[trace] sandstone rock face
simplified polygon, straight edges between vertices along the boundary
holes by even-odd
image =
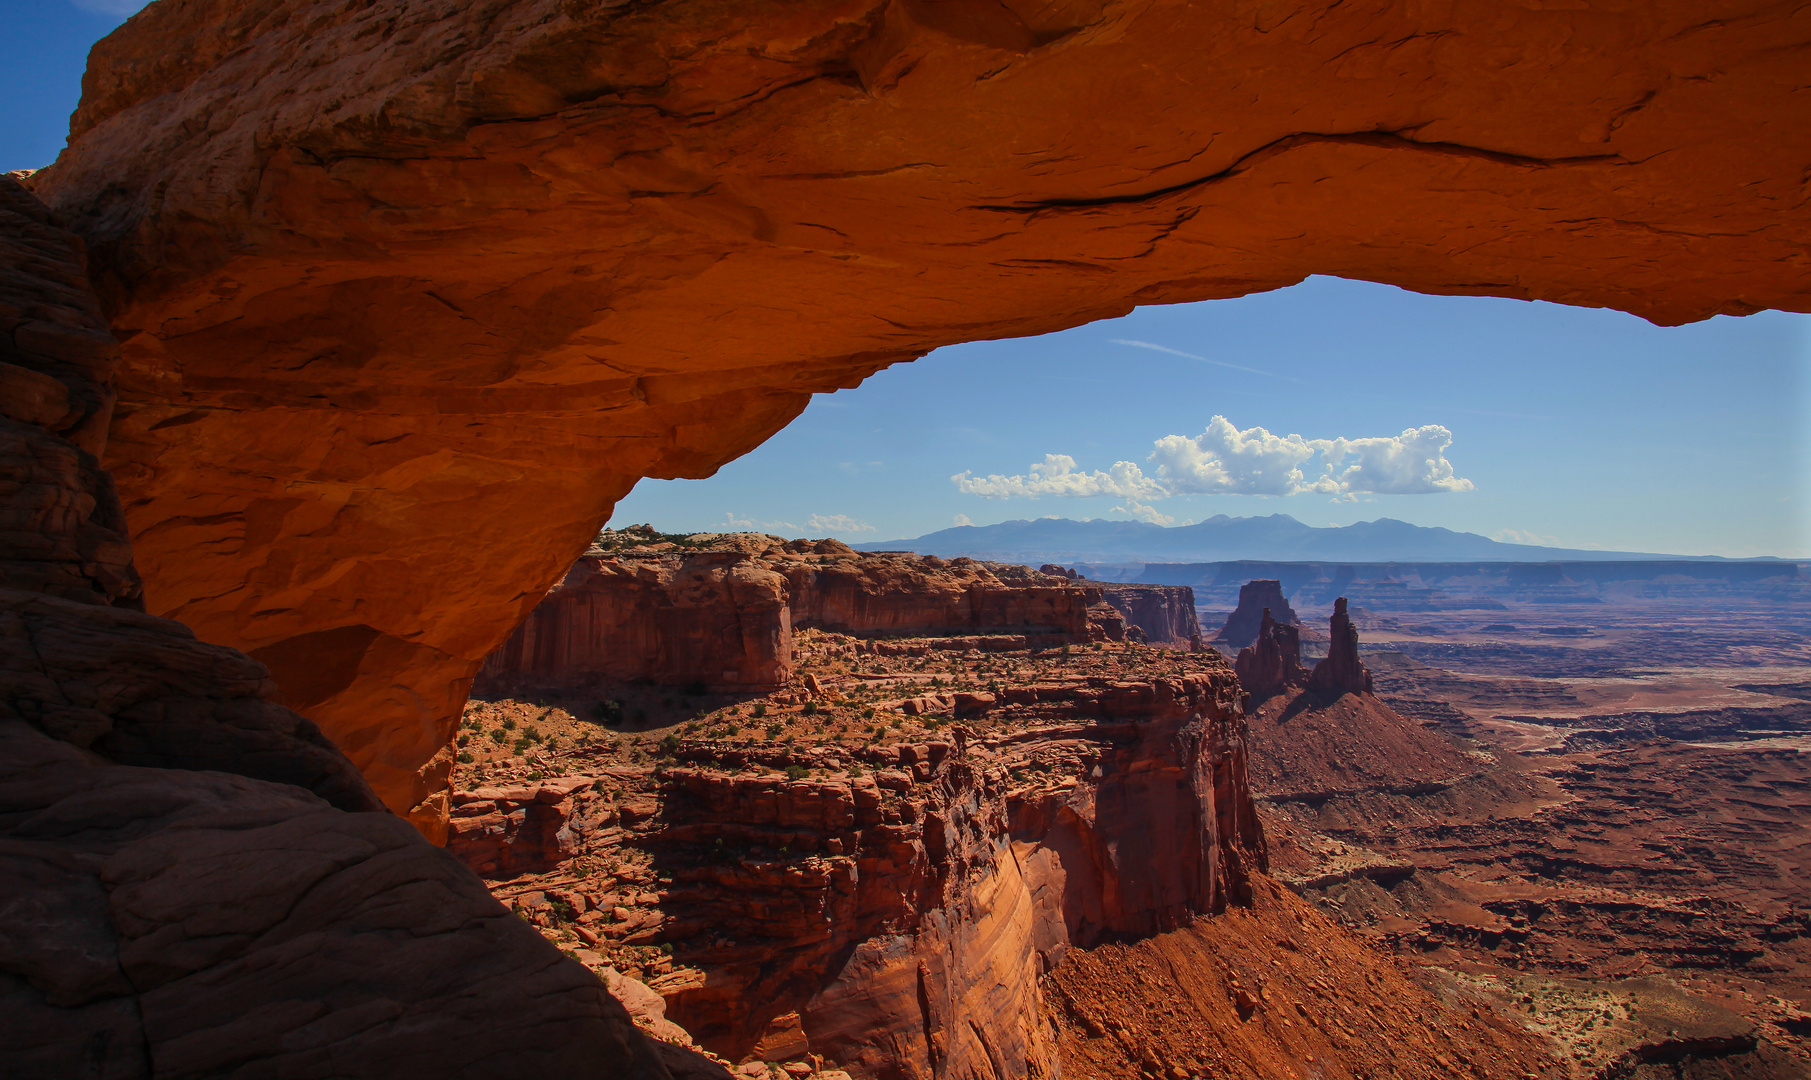
[[[836,555],[791,551],[777,541],[749,551],[745,533],[714,539],[718,551],[597,553],[584,556],[499,649],[486,659],[476,686],[486,695],[534,683],[569,685],[589,679],[646,680],[675,685],[696,682],[718,689],[769,690],[785,685],[794,675],[793,629],[808,627],[874,636],[990,633],[1045,636],[1054,641],[1087,640],[1093,625],[1105,638],[1124,639],[1124,625],[1115,611],[1101,604],[1102,589],[969,560],[859,554],[845,547]]]
[[[0,1072],[20,1077],[394,1076],[665,1076],[652,1051],[597,980],[504,910],[456,860],[389,813],[344,813],[297,787],[225,774],[114,765],[12,720],[0,720],[0,797],[8,811],[1,829],[6,926],[0,932]]]
[[[151,609],[268,662],[286,702],[318,721],[397,809],[417,807],[443,784],[445,746],[469,677],[560,576],[638,477],[706,476],[795,417],[808,398],[949,342],[1050,331],[1149,304],[1234,296],[1329,273],[1433,291],[1616,306],[1662,322],[1811,304],[1800,263],[1811,229],[1801,191],[1811,107],[1798,87],[1808,41],[1803,11],[1758,0],[1667,0],[1610,11],[1575,5],[1194,5],[1163,2],[963,5],[913,0],[714,0],[641,4],[497,0],[429,8],[402,0],[188,0],[152,4],[95,48],[69,151],[30,183],[89,240],[127,364],[108,459],[124,494]]]
[[[1310,687],[1321,693],[1369,693],[1373,691],[1373,678],[1358,657],[1358,631],[1349,618],[1346,598],[1340,597],[1335,600],[1335,609],[1330,618],[1329,654],[1317,663],[1309,679]]]
[[[1241,649],[1258,641],[1263,620],[1272,612],[1276,613],[1275,620],[1288,625],[1299,626],[1299,618],[1282,592],[1280,581],[1272,579],[1252,580],[1241,587],[1238,604],[1214,639],[1218,643],[1234,649]]]
[[[0,410],[0,514],[6,551],[0,562],[0,994],[0,1073],[9,1077],[130,1078],[250,1075],[274,1077],[440,1075],[667,1076],[667,1069],[599,982],[502,909],[469,871],[383,807],[360,773],[307,719],[271,701],[269,672],[239,651],[198,641],[184,625],[137,611],[137,580],[109,481],[94,459],[105,437],[114,351],[84,285],[81,245],[10,179],[0,178]]]
[[[113,407],[118,351],[88,280],[82,241],[55,223],[50,213],[11,177],[0,177],[0,483],[7,494],[0,504],[0,586],[74,601],[142,608],[140,584],[125,531],[124,516],[112,482],[95,459],[105,446]]]
[[[632,558],[586,556],[579,561],[500,648],[486,658],[477,684],[485,694],[520,681],[651,680],[673,684],[700,681],[716,687],[765,689],[784,684],[792,673],[791,616],[786,578],[763,567],[752,556],[735,552]]]
[[[1235,660],[1235,672],[1243,688],[1255,699],[1260,701],[1291,687],[1299,687],[1306,684],[1309,675],[1300,662],[1300,627],[1287,623],[1277,623],[1267,606],[1262,613],[1260,628],[1255,643],[1242,649]]]
[[[1152,682],[1078,681],[1072,685],[1022,685],[967,702],[970,717],[1011,714],[1012,729],[983,738],[956,727],[944,741],[869,750],[681,741],[677,767],[612,766],[512,794],[482,790],[460,795],[451,850],[475,865],[494,865],[494,834],[465,828],[466,806],[560,806],[569,836],[553,857],[644,849],[653,855],[648,892],[584,897],[583,932],[634,944],[671,943],[690,975],[654,980],[672,1018],[711,1049],[735,1058],[755,1052],[777,1059],[812,1052],[878,1077],[1053,1076],[1056,1055],[1043,1018],[1039,979],[1071,946],[1171,929],[1248,896],[1248,875],[1264,865],[1265,853],[1247,788],[1236,684],[1225,671]]]
[[[1112,583],[1101,585],[1102,599],[1121,613],[1129,627],[1136,627],[1150,644],[1189,649],[1200,649],[1202,636],[1195,609],[1193,588],[1185,586],[1167,586]]]

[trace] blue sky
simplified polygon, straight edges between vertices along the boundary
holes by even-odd
[[[1213,516],[1286,513],[1317,527],[1385,516],[1533,544],[1731,556],[1807,555],[1807,432],[1811,425],[1811,317],[1774,312],[1663,329],[1624,313],[1491,298],[1430,297],[1372,283],[1317,277],[1290,289],[1231,300],[1140,309],[1129,316],[1043,337],[963,344],[879,373],[855,390],[817,396],[802,418],[760,448],[704,481],[644,481],[618,508],[614,524],[647,520],[667,529],[721,528],[738,520],[775,531],[873,540],[911,537],[967,519],[976,524],[1043,516],[1129,518],[1145,508],[1180,522]],[[1201,455],[1201,435],[1215,415],[1235,429],[1314,440],[1394,438],[1435,424],[1450,431],[1450,476],[1355,477],[1354,490],[1283,495],[1168,493],[1156,477],[1160,439],[1184,435]],[[1051,453],[1073,457],[1076,472],[1110,474],[1116,461],[1131,462],[1156,497],[1130,500],[1118,494],[1012,496],[1014,490],[1040,489],[1028,468]],[[1294,487],[1312,486],[1325,470],[1311,458]],[[1209,456],[1228,457],[1224,439],[1206,440]],[[1073,483],[1073,473],[1054,486],[1089,490],[1103,483]]]
[[[1316,278],[1290,289],[1232,300],[1140,309],[1127,317],[1039,338],[962,344],[880,373],[855,390],[819,396],[794,425],[707,481],[643,481],[619,507],[612,523],[649,521],[666,530],[738,527],[862,540],[905,538],[952,525],[1051,515],[1188,522],[1214,515],[1287,513],[1316,526],[1387,516],[1530,543],[1694,554],[1811,556],[1811,316],[1772,312],[1663,329],[1622,313],[1488,298],[1427,297],[1376,284]],[[45,165],[62,146],[89,45],[139,6],[130,0],[0,0],[9,34],[0,43],[0,171]]]

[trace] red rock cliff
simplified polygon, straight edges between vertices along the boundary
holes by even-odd
[[[1200,648],[1202,640],[1192,587],[1110,583],[1101,583],[1102,599],[1123,615],[1129,627],[1136,627],[1150,644],[1182,648]]]
[[[645,679],[673,685],[696,681],[721,689],[771,689],[785,684],[793,674],[792,630],[809,626],[866,636],[1002,633],[1045,635],[1057,640],[1083,640],[1090,632],[1090,608],[1101,600],[1101,588],[975,562],[857,553],[835,541],[784,543],[752,534],[731,534],[706,541],[724,550],[604,553],[584,556],[497,651],[487,657],[476,686],[487,695],[530,683],[569,685],[594,678],[622,681]]]
[[[108,456],[126,503],[149,608],[269,662],[285,700],[321,724],[396,809],[426,812],[469,678],[580,553],[618,499],[642,476],[706,476],[786,424],[810,397],[950,342],[1052,331],[1151,304],[1236,296],[1327,273],[1423,290],[1615,306],[1663,322],[1811,305],[1800,261],[1811,234],[1801,183],[1811,131],[1811,98],[1797,91],[1811,48],[1804,9],[1767,0],[1661,0],[1639,4],[1243,4],[705,0],[624,5],[516,0],[426,6],[404,0],[161,0],[94,47],[69,150],[30,183],[89,240],[126,363]]]
[[[684,742],[678,756],[702,763],[664,770],[621,767],[516,792],[480,790],[463,796],[453,819],[455,852],[500,877],[529,866],[545,869],[580,851],[647,850],[664,885],[656,892],[591,898],[609,917],[586,921],[594,933],[640,943],[672,942],[677,959],[703,974],[662,988],[670,1016],[706,1045],[735,1057],[794,1038],[833,1060],[892,1077],[1051,1076],[1056,1062],[1042,1013],[1039,979],[1070,946],[1173,928],[1239,900],[1265,853],[1245,781],[1244,736],[1235,681],[1226,673],[1144,682],[1091,680],[1010,688],[969,709],[1012,718],[1011,729],[982,740],[955,729],[955,740],[856,753],[832,747],[790,751],[773,744]],[[760,764],[810,767],[818,775],[794,780],[764,772]]]

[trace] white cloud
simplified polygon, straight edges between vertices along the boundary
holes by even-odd
[[[1136,520],[1144,521],[1166,527],[1176,523],[1176,518],[1162,513],[1153,507],[1128,498],[1125,505],[1113,507],[1110,513],[1126,514]]]
[[[973,525],[972,521],[967,515],[958,513],[954,517],[952,523],[953,527],[969,527]]]
[[[1215,415],[1200,436],[1169,435],[1156,440],[1151,460],[1166,491],[1171,494],[1233,494],[1288,495],[1311,489],[1300,467],[1317,453],[1316,445],[1298,435],[1276,436],[1260,426],[1241,431],[1223,417]]]
[[[1327,472],[1312,490],[1332,490],[1338,493],[1405,494],[1469,491],[1475,489],[1472,481],[1455,476],[1453,465],[1443,456],[1454,440],[1451,431],[1440,425],[1429,425],[1403,431],[1399,436],[1326,440],[1320,448]],[[1326,486],[1330,479],[1335,486]]]
[[[784,521],[759,521],[749,518],[739,518],[732,512],[726,512],[723,524],[726,531],[757,531],[791,536],[795,536],[802,531],[796,524]]]
[[[876,532],[875,527],[842,514],[826,515],[813,514],[807,521],[806,526],[807,530],[813,532],[838,533]]]
[[[980,478],[967,471],[950,477],[961,492],[994,499],[1033,498],[1044,496],[1085,497],[1108,495],[1131,499],[1163,498],[1163,489],[1156,481],[1145,476],[1138,465],[1125,461],[1116,462],[1108,471],[1079,472],[1073,457],[1059,454],[1047,454],[1043,462],[1031,465],[1025,474],[1007,476],[995,474]]]
[[[1349,500],[1373,494],[1424,494],[1473,490],[1473,482],[1458,476],[1445,454],[1454,437],[1443,425],[1429,425],[1405,430],[1398,436],[1310,439],[1297,434],[1276,435],[1261,426],[1243,430],[1216,414],[1199,436],[1168,435],[1156,440],[1149,459],[1156,475],[1148,477],[1137,464],[1121,460],[1106,471],[1084,472],[1069,455],[1051,454],[1021,475],[976,477],[969,471],[951,477],[961,492],[996,499],[1016,498],[1117,496],[1128,501],[1116,510],[1142,520],[1156,520],[1148,503],[1171,496],[1205,494],[1284,496],[1318,492]]]

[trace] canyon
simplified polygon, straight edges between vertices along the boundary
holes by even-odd
[[[1557,1075],[1540,1040],[1471,1002],[1443,1000],[1272,881],[1247,781],[1245,698],[1222,657],[1107,639],[1061,644],[1016,636],[867,638],[809,627],[799,632],[791,683],[773,692],[591,682],[564,693],[545,683],[533,698],[473,699],[462,728],[449,847],[552,940],[607,979],[635,981],[661,1002],[641,1022],[713,1053],[739,1076],[765,1077],[774,1066],[871,1077],[1008,1076],[1268,1076],[1306,1060],[1333,1077],[1442,1076],[1455,1055],[1485,1076]],[[1169,955],[1188,992],[1159,1005],[1146,974],[1153,955]],[[1186,1000],[1192,1025],[1152,1021]],[[1432,1042],[1415,1034],[1434,1016],[1444,1032]]]
[[[1731,610],[1722,600],[1625,602],[1621,611],[1595,598],[1564,608],[1538,598],[1511,612],[1639,624],[1640,635],[1599,634],[1594,669],[1574,675],[1578,661],[1560,661],[1552,675],[1499,654],[1452,649],[1438,668],[1400,649],[1438,634],[1463,638],[1483,613],[1416,611],[1412,636],[1394,615],[1359,615],[1381,640],[1360,653],[1375,690],[1317,691],[1300,668],[1250,709],[1250,774],[1279,879],[1373,943],[1417,965],[1424,983],[1462,988],[1543,1037],[1576,1076],[1798,1077],[1811,1068],[1802,1043],[1808,975],[1803,867],[1811,828],[1803,798],[1811,717],[1801,706],[1804,637],[1791,649],[1722,656],[1716,639],[1744,625],[1758,642],[1779,609]],[[1651,604],[1696,615],[1669,628],[1700,639],[1691,666],[1674,668],[1647,648],[1657,627]],[[1278,626],[1241,656],[1243,672],[1288,669],[1274,654],[1296,643]]]
[[[1258,638],[1235,659],[1245,783],[1270,840],[1239,850],[1235,901],[1208,918],[1142,924],[1138,933],[1101,933],[1104,920],[990,927],[989,950],[941,951],[930,1001],[945,1003],[975,980],[1038,985],[1031,998],[973,1006],[992,1021],[976,1021],[966,1052],[1016,1075],[1262,1075],[1313,1058],[1330,1075],[1446,1075],[1455,1059],[1488,1075],[1793,1077],[1808,1059],[1792,1045],[1803,998],[1796,915],[1804,891],[1791,885],[1804,827],[1790,793],[1804,783],[1797,753],[1744,728],[1811,730],[1798,682],[1724,668],[1724,692],[1750,702],[1774,694],[1772,708],[1676,712],[1646,697],[1628,714],[1602,713],[1616,679],[1575,680],[1568,689],[1536,690],[1537,679],[1457,676],[1374,646],[1362,653],[1358,623],[1390,623],[1336,601],[1322,635],[1326,655],[1304,664],[1301,629],[1261,611]],[[1037,853],[1063,843],[1044,830],[1060,814],[1025,811],[1062,791],[1061,803],[1098,808],[1108,803],[1091,763],[1128,705],[1186,671],[1225,685],[1227,666],[1214,652],[1166,653],[1128,639],[1037,640],[1035,635],[866,637],[801,628],[789,684],[768,692],[591,683],[574,695],[545,684],[534,705],[508,698],[475,702],[463,741],[474,762],[455,796],[452,847],[503,895],[532,897],[542,930],[604,974],[645,979],[662,1019],[738,1068],[802,1058],[872,1076],[937,1076],[979,1058],[939,1058],[927,1033],[947,1008],[886,992],[888,970],[863,959],[902,929],[893,955],[923,957],[988,923],[981,912],[1035,910]],[[1033,854],[1006,871],[998,861],[981,891],[925,890],[915,863],[880,854],[861,820],[903,826],[906,845],[949,852],[951,840],[930,843],[913,819],[940,827],[971,770],[957,747],[1004,769],[1005,810],[993,810],[993,843]],[[1418,1017],[1460,1015],[1468,1024],[1437,1043],[1445,1059],[1365,1056],[1368,1038],[1413,1041],[1415,1027],[1369,994],[1389,985]],[[1644,849],[1703,848],[1720,881],[1707,897],[1704,870],[1661,871]],[[1530,716],[1506,710],[1557,707],[1559,742],[1530,739]],[[1651,798],[1666,791],[1688,806],[1736,800],[1701,824]],[[1721,740],[1716,746],[1641,750],[1652,735]],[[1289,967],[1312,956],[1341,956],[1342,976]],[[1275,580],[1250,582],[1247,598],[1288,602]],[[1274,880],[1248,855],[1277,845]],[[892,904],[895,922],[874,921],[874,889]],[[1314,1009],[1357,992],[1358,1012]],[[840,880],[822,867],[846,855],[856,868]],[[747,545],[746,537],[692,538],[696,546]],[[1760,772],[1734,767],[1730,755],[1759,755]],[[619,694],[603,712],[584,695]],[[1738,824],[1762,805],[1770,824]],[[992,566],[1002,580],[1034,573]]]

